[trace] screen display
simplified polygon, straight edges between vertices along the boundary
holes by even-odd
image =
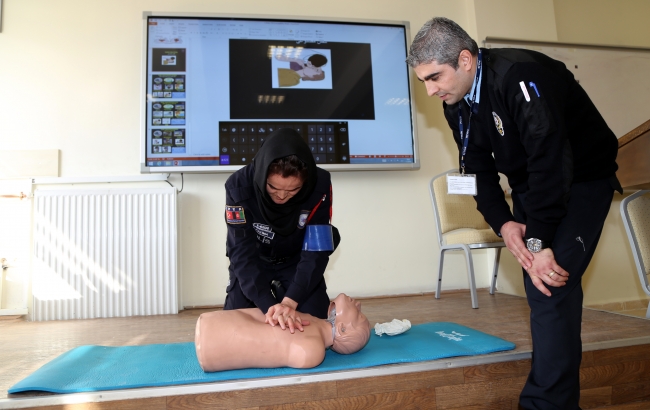
[[[318,165],[329,170],[400,169],[420,168],[410,94],[409,73],[406,63],[408,27],[405,23],[363,23],[220,17],[182,17],[145,15],[145,53],[143,111],[142,172],[231,172],[249,163],[268,135],[276,129],[287,127],[295,129],[308,144]]]

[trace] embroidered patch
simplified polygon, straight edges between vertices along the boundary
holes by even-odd
[[[306,210],[308,211],[301,211],[298,222],[298,228],[300,229],[304,228],[305,225],[307,221],[310,211]]]
[[[227,223],[232,224],[245,224],[246,222],[243,206],[226,206],[226,219]]]
[[[498,115],[494,112],[492,112],[495,124],[497,130],[501,136],[504,136],[504,130],[502,121]]]
[[[271,240],[274,238],[275,233],[273,232],[271,227],[267,225],[259,223],[253,223],[253,226],[258,235],[262,237],[267,238]]]

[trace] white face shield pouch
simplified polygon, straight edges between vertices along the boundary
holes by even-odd
[[[375,333],[379,336],[386,334],[390,336],[397,335],[403,333],[407,331],[411,328],[411,324],[409,320],[406,319],[402,320],[394,319],[390,322],[382,323],[376,323],[375,327]]]

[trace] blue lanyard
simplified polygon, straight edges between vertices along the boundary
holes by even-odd
[[[477,91],[479,87],[479,81],[481,73],[482,65],[482,52],[479,48],[477,63],[477,66],[474,91],[471,98],[470,110],[468,120],[467,132],[464,134],[464,129],[462,117],[462,113],[461,106],[458,106],[459,128],[460,135],[463,145],[461,155],[461,166],[462,174],[465,174],[465,157],[468,145],[469,136],[471,124],[471,118],[475,108],[476,101]]]

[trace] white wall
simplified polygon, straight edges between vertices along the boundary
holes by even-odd
[[[552,0],[504,0],[492,1],[474,0],[477,31],[477,36],[480,44],[487,37],[512,38],[542,41],[557,41],[557,33],[555,21],[554,5]]]
[[[562,42],[619,46],[650,48],[650,26],[647,19],[650,14],[650,2],[646,0],[553,0],[557,30],[557,40]]]
[[[554,40],[555,23],[551,0],[529,1],[524,8],[515,0],[405,1],[371,0],[298,3],[294,1],[156,0],[4,0],[3,26],[0,35],[0,76],[3,80],[3,97],[0,101],[0,136],[2,149],[61,149],[61,177],[139,174],[140,98],[143,11],[250,14],[268,14],[410,21],[412,36],[428,18],[436,15],[449,17],[463,26],[480,42],[485,35],[505,37]],[[423,87],[416,84],[415,100],[422,166],[418,171],[369,172],[333,172],[334,196],[334,223],[342,232],[342,245],[333,256],[326,274],[330,295],[343,291],[354,296],[384,295],[433,291],[438,258],[433,219],[427,188],[429,177],[456,166],[456,149],[443,116],[440,101],[427,98]],[[225,257],[224,184],[228,174],[185,174],[183,191],[179,196],[180,224],[180,264],[183,306],[222,304],[225,295],[228,262]],[[443,289],[467,288],[463,258],[455,255],[446,259],[448,274],[443,282]],[[504,252],[501,286],[505,291],[520,293],[521,272],[508,253]],[[476,261],[478,287],[488,286],[488,258],[484,252]],[[523,24],[521,19],[536,16],[537,24]],[[171,181],[180,188],[180,175],[173,175]]]

